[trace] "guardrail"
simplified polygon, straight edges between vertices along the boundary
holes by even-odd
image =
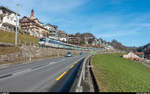
[[[77,83],[77,88],[76,86],[75,92],[82,92],[83,90],[83,89],[81,85],[82,80],[85,80],[85,74],[86,66],[85,68],[87,61],[91,55],[90,55],[86,58],[85,59],[83,63],[82,68],[79,78],[79,79]]]

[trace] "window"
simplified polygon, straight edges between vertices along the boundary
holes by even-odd
[[[4,15],[6,12],[7,11],[3,11]]]

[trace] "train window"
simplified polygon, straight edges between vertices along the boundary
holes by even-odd
[[[45,38],[41,38],[40,41],[46,41],[46,39]]]

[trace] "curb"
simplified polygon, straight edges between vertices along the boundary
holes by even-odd
[[[94,88],[94,92],[100,92],[97,80],[95,76],[93,71],[93,67],[90,67],[89,69],[91,77],[92,77],[92,80]],[[93,57],[90,57],[89,60],[89,66],[93,66],[91,64],[91,58]]]

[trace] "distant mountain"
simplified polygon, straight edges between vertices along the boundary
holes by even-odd
[[[149,43],[146,45],[139,47],[129,47],[125,46],[116,40],[111,40],[113,41],[108,43],[116,49],[129,52],[129,51],[138,52],[144,52],[145,58],[146,58],[150,59],[150,43]]]
[[[142,46],[138,48],[137,49],[138,52],[144,52],[145,57],[149,59],[150,59],[150,43],[146,44],[148,45]]]
[[[134,47],[129,47],[125,46],[116,40],[112,40],[112,42],[108,43],[116,49],[129,52],[130,51],[136,52],[136,49],[138,48]]]

